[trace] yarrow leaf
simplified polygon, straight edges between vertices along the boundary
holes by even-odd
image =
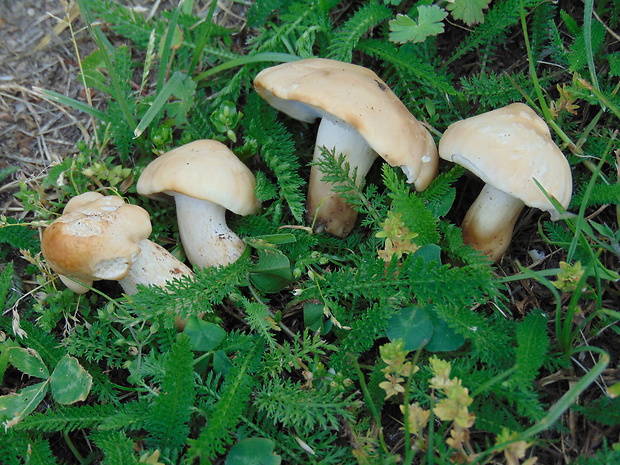
[[[443,21],[448,14],[444,9],[436,5],[427,6],[423,5],[418,7],[418,18],[417,22],[408,16],[399,14],[395,19],[389,22],[390,28],[390,33],[389,40],[393,42],[402,44],[409,42],[423,42],[428,36],[437,35],[444,32],[444,28]]]

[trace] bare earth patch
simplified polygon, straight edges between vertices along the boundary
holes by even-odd
[[[65,107],[51,103],[41,98],[36,89],[48,89],[76,99],[83,99],[84,92],[78,78],[79,69],[74,46],[67,28],[62,26],[67,13],[59,1],[11,1],[3,0],[0,5],[0,170],[12,167],[16,170],[10,177],[4,179],[0,188],[0,214],[16,217],[22,216],[23,207],[13,195],[19,188],[19,182],[30,183],[43,177],[49,167],[75,151],[75,142],[88,137],[88,126],[92,124],[88,117],[80,115]],[[78,33],[78,38],[87,38],[87,32]]]

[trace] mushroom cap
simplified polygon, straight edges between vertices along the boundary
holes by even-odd
[[[76,197],[69,202],[61,216],[43,231],[41,247],[43,255],[53,270],[59,274],[71,277],[81,281],[90,283],[94,280],[106,279],[117,280],[124,278],[141,251],[137,243],[151,234],[151,225],[148,213],[138,206],[127,204],[119,197],[89,192]]]
[[[235,154],[219,141],[211,140],[197,140],[174,149],[153,160],[144,170],[137,183],[137,192],[142,195],[151,196],[161,193],[172,195],[180,194],[217,204],[239,215],[248,215],[256,212],[259,206],[259,202],[254,195],[255,177],[249,169]]]
[[[442,158],[460,164],[496,189],[523,201],[526,205],[550,212],[553,219],[559,214],[533,180],[536,179],[547,192],[556,199],[564,208],[568,207],[572,194],[572,176],[570,166],[566,158],[553,141],[548,126],[531,108],[522,103],[514,103],[507,106],[451,124],[444,133],[439,143],[439,153]]]
[[[437,150],[431,135],[381,79],[372,71],[364,67],[329,59],[311,58],[278,65],[261,71],[254,80],[255,89],[270,105],[296,119],[306,122],[312,122],[318,118],[328,118],[335,117],[347,123],[360,133],[374,151],[392,166],[407,166],[408,182],[414,182],[420,173],[422,160],[437,159]]]

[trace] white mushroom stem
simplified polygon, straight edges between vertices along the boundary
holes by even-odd
[[[68,288],[72,291],[77,294],[83,294],[89,291],[91,288],[86,286],[92,286],[93,282],[92,280],[88,281],[84,280],[78,282],[77,278],[71,278],[64,275],[58,275],[60,279],[66,286]],[[83,281],[84,285],[80,284]]]
[[[186,255],[191,263],[202,268],[216,266],[225,266],[237,260],[244,251],[246,246],[243,240],[230,230],[226,223],[225,214],[227,209],[212,202],[197,199],[180,194],[174,194],[175,199],[180,236]]]
[[[368,144],[364,138],[349,124],[336,118],[322,118],[317,135],[313,159],[314,163],[320,161],[323,157],[322,149],[326,149],[338,156],[344,155],[346,161],[349,165],[351,174],[357,169],[356,184],[360,183],[362,178],[367,174],[378,155]],[[354,227],[357,216],[357,212],[337,195],[333,191],[334,184],[322,181],[323,174],[317,166],[312,166],[310,176],[307,203],[308,221],[315,221],[315,226],[318,232],[326,231],[338,237],[346,237]]]
[[[489,256],[493,261],[497,261],[507,250],[513,235],[513,230],[520,213],[525,205],[521,200],[496,189],[487,184],[483,189],[468,211],[463,221],[462,227],[464,243],[472,245],[476,249]]]
[[[131,266],[127,275],[119,281],[125,293],[131,295],[138,292],[137,285],[143,285],[148,286],[152,285],[156,286],[165,287],[168,282],[174,279],[184,276],[193,276],[192,270],[165,249],[157,244],[145,238],[138,243],[141,252]]]

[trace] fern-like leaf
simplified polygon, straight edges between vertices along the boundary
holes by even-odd
[[[11,218],[7,218],[5,224],[0,224],[0,244],[6,244],[17,250],[22,249],[29,250],[34,255],[40,251],[39,239],[36,231],[23,225],[19,224],[19,222]]]
[[[138,47],[144,50],[148,47],[149,39],[151,32],[154,28],[159,31],[160,38],[166,29],[164,24],[155,25],[154,23],[147,21],[144,15],[136,10],[125,6],[123,4],[108,0],[91,0],[89,5],[93,13],[104,21],[108,22],[113,30],[118,34],[130,40]]]
[[[419,302],[430,302],[452,306],[456,308],[467,308],[484,301],[497,294],[497,285],[491,275],[474,267],[466,266],[460,267],[440,266],[435,262],[428,262],[414,254],[409,256],[400,264],[391,263],[386,269],[384,262],[375,260],[356,261],[355,267],[324,273],[323,294],[336,300],[358,298],[362,297],[378,301],[389,297],[394,298],[405,295],[414,296]]]
[[[532,383],[544,362],[549,344],[549,339],[547,334],[546,327],[548,320],[546,316],[539,312],[534,312],[527,315],[517,326],[517,346],[516,351],[517,371],[514,377],[510,382],[511,386],[525,390],[531,388]]]
[[[114,418],[125,413],[135,414],[136,412],[125,405],[121,406],[105,404],[96,404],[94,405],[88,405],[69,407],[59,405],[56,409],[48,409],[43,412],[35,412],[25,417],[22,422],[15,426],[16,430],[35,431],[45,433],[59,432],[66,433],[80,429],[84,429],[88,428],[95,429],[106,423],[110,423]],[[125,423],[121,425],[127,427],[132,423]],[[115,421],[120,429],[121,423]]]
[[[336,350],[336,347],[326,342],[319,333],[311,333],[307,327],[299,338],[289,341],[284,341],[280,344],[267,352],[264,357],[263,368],[260,374],[273,376],[280,373],[301,369],[303,365],[310,365],[319,357],[325,356],[328,351]]]
[[[127,302],[123,304],[127,311],[144,321],[149,320],[161,320],[166,327],[172,327],[176,315],[183,319],[192,316],[197,316],[202,312],[207,313],[212,312],[215,305],[219,305],[227,297],[238,294],[238,288],[242,283],[250,265],[249,259],[242,258],[225,267],[215,267],[205,268],[197,271],[193,278],[183,278],[169,282],[166,288],[155,286],[143,288]]]
[[[30,439],[27,434],[21,432],[17,432],[14,428],[10,428],[0,434],[0,463],[4,465],[21,465],[26,462],[23,460],[26,456]]]
[[[210,396],[220,398],[207,416],[207,423],[196,439],[189,440],[190,446],[188,454],[192,458],[200,458],[200,462],[207,462],[225,451],[225,447],[232,442],[235,429],[247,407],[254,384],[253,375],[257,370],[264,346],[257,341],[255,345],[244,354],[239,354],[238,364],[233,364],[225,375],[224,385],[219,392],[209,391]]]
[[[28,451],[28,459],[27,463],[30,465],[54,465],[58,463],[56,459],[53,455],[48,440],[43,438],[37,437],[32,440],[29,444]]]
[[[252,3],[247,13],[248,23],[248,27],[257,27],[263,25],[275,10],[280,10],[287,4],[286,0],[257,0]]]
[[[384,62],[386,70],[382,75],[383,79],[389,84],[396,95],[400,96],[412,113],[417,114],[416,108],[420,103],[416,101],[419,97],[419,92],[411,92],[411,88],[414,82],[417,86],[427,89],[428,93],[434,95],[438,92],[456,96],[457,92],[450,80],[446,75],[438,73],[439,68],[430,63],[428,57],[412,44],[406,44],[399,47],[390,42],[378,39],[369,38],[361,40],[356,49]]]
[[[352,52],[362,36],[370,29],[391,18],[393,14],[389,8],[379,3],[372,2],[366,4],[359,8],[349,20],[333,35],[331,43],[329,47],[327,57],[338,61],[351,62],[352,58]]]
[[[531,32],[530,36],[532,53],[536,59],[543,59],[537,57],[542,57],[549,45],[549,40],[553,30],[549,28],[557,28],[554,20],[557,16],[558,5],[549,2],[545,2],[533,10],[531,15],[532,19],[531,24]]]
[[[183,334],[179,334],[176,341],[168,355],[165,366],[165,373],[159,394],[154,400],[145,422],[145,428],[149,433],[147,441],[152,447],[164,451],[170,451],[169,455],[172,460],[178,456],[179,449],[185,444],[189,431],[188,423],[195,396],[195,382],[193,366],[193,355],[191,350],[189,337]]]
[[[291,137],[282,124],[277,121],[277,113],[271,108],[264,104],[258,96],[252,95],[248,100],[248,104],[244,111],[247,121],[245,122],[247,130],[246,138],[255,140],[259,144],[261,156],[276,176],[281,194],[286,201],[293,216],[298,222],[302,222],[305,201],[302,192],[302,188],[305,183],[299,174],[300,164],[298,158],[294,155],[295,147]]]
[[[461,89],[469,100],[473,100],[479,102],[485,108],[497,108],[522,99],[522,95],[514,84],[523,89],[529,90],[531,86],[530,78],[523,72],[515,73],[510,75],[504,74],[498,74],[491,72],[485,72],[461,77],[460,79]]]
[[[129,111],[132,115],[136,115],[136,103],[130,85],[130,76],[132,76],[133,65],[129,48],[121,46],[114,49],[113,62],[116,74],[121,78],[121,89],[122,95],[113,95],[113,99],[109,101],[109,107],[108,112],[111,121],[110,126],[110,134],[118,151],[122,162],[126,163],[130,156],[135,143],[134,138],[134,130],[126,116],[118,99],[124,99]]]
[[[617,182],[613,184],[595,184],[592,188],[590,192],[588,192],[587,201],[585,195],[585,190],[581,190],[574,195],[571,201],[571,206],[578,208],[585,200],[588,207],[595,206],[599,206],[607,204],[620,204],[620,183]]]
[[[364,193],[365,179],[358,180],[357,169],[352,170],[344,155],[333,153],[322,147],[322,157],[317,161],[310,164],[317,166],[322,174],[322,180],[332,184],[332,191],[338,194],[343,200],[357,211],[361,213],[366,213],[370,217],[367,224],[379,225],[385,215],[385,207],[380,204],[380,200],[376,198],[368,196]]]
[[[616,397],[612,399],[607,396],[602,396],[584,405],[576,404],[570,407],[582,415],[595,422],[607,426],[612,427],[616,425],[620,422],[620,398]]]
[[[101,465],[138,465],[139,462],[133,450],[134,446],[134,441],[127,437],[123,431],[99,431],[90,434],[90,437],[98,448],[103,452],[105,458],[101,461]]]
[[[14,263],[10,262],[5,265],[4,269],[0,273],[0,309],[6,309],[5,305],[7,301],[7,298],[10,287],[11,288],[14,270],[13,264]]]
[[[462,230],[449,222],[442,220],[439,223],[439,230],[442,235],[442,248],[448,255],[451,259],[458,263],[465,264],[469,266],[477,268],[478,272],[485,274],[489,280],[492,276],[492,263],[488,256],[468,245],[464,244],[462,236]]]
[[[436,244],[439,240],[439,234],[437,224],[437,220],[430,209],[426,205],[421,196],[411,190],[404,180],[399,178],[394,170],[386,166],[383,171],[383,176],[384,182],[388,191],[387,196],[392,199],[392,210],[396,213],[400,214],[406,228],[411,232],[417,234],[415,241],[417,245],[422,246],[428,244]]]
[[[353,400],[353,396],[344,397],[340,389],[332,388],[327,384],[316,389],[304,389],[300,384],[287,379],[276,379],[262,385],[255,394],[255,404],[258,409],[266,412],[274,422],[281,422],[284,427],[294,428],[299,436],[306,436],[317,428],[326,429],[338,429],[340,419],[343,418],[350,422],[353,418],[352,412],[357,403]]]
[[[245,319],[248,325],[253,331],[267,342],[270,347],[275,347],[276,341],[273,332],[279,330],[267,306],[261,302],[250,301],[244,297],[240,300],[246,312],[246,316]]]
[[[523,2],[523,8],[534,8],[545,2],[542,0],[506,0],[508,1],[494,3],[485,16],[485,21],[474,28],[472,32],[468,35],[461,42],[448,61],[451,62],[456,60],[477,47],[481,47],[491,42],[506,31],[511,27],[517,24],[520,18],[521,4]]]
[[[358,377],[353,369],[351,361],[359,359],[361,354],[373,347],[377,338],[384,337],[389,318],[393,315],[399,305],[404,304],[405,296],[399,298],[387,299],[383,302],[364,306],[364,310],[346,319],[342,318],[342,322],[351,328],[343,335],[339,349],[332,357],[331,361],[334,368],[337,372],[343,373],[350,378],[354,379]]]

